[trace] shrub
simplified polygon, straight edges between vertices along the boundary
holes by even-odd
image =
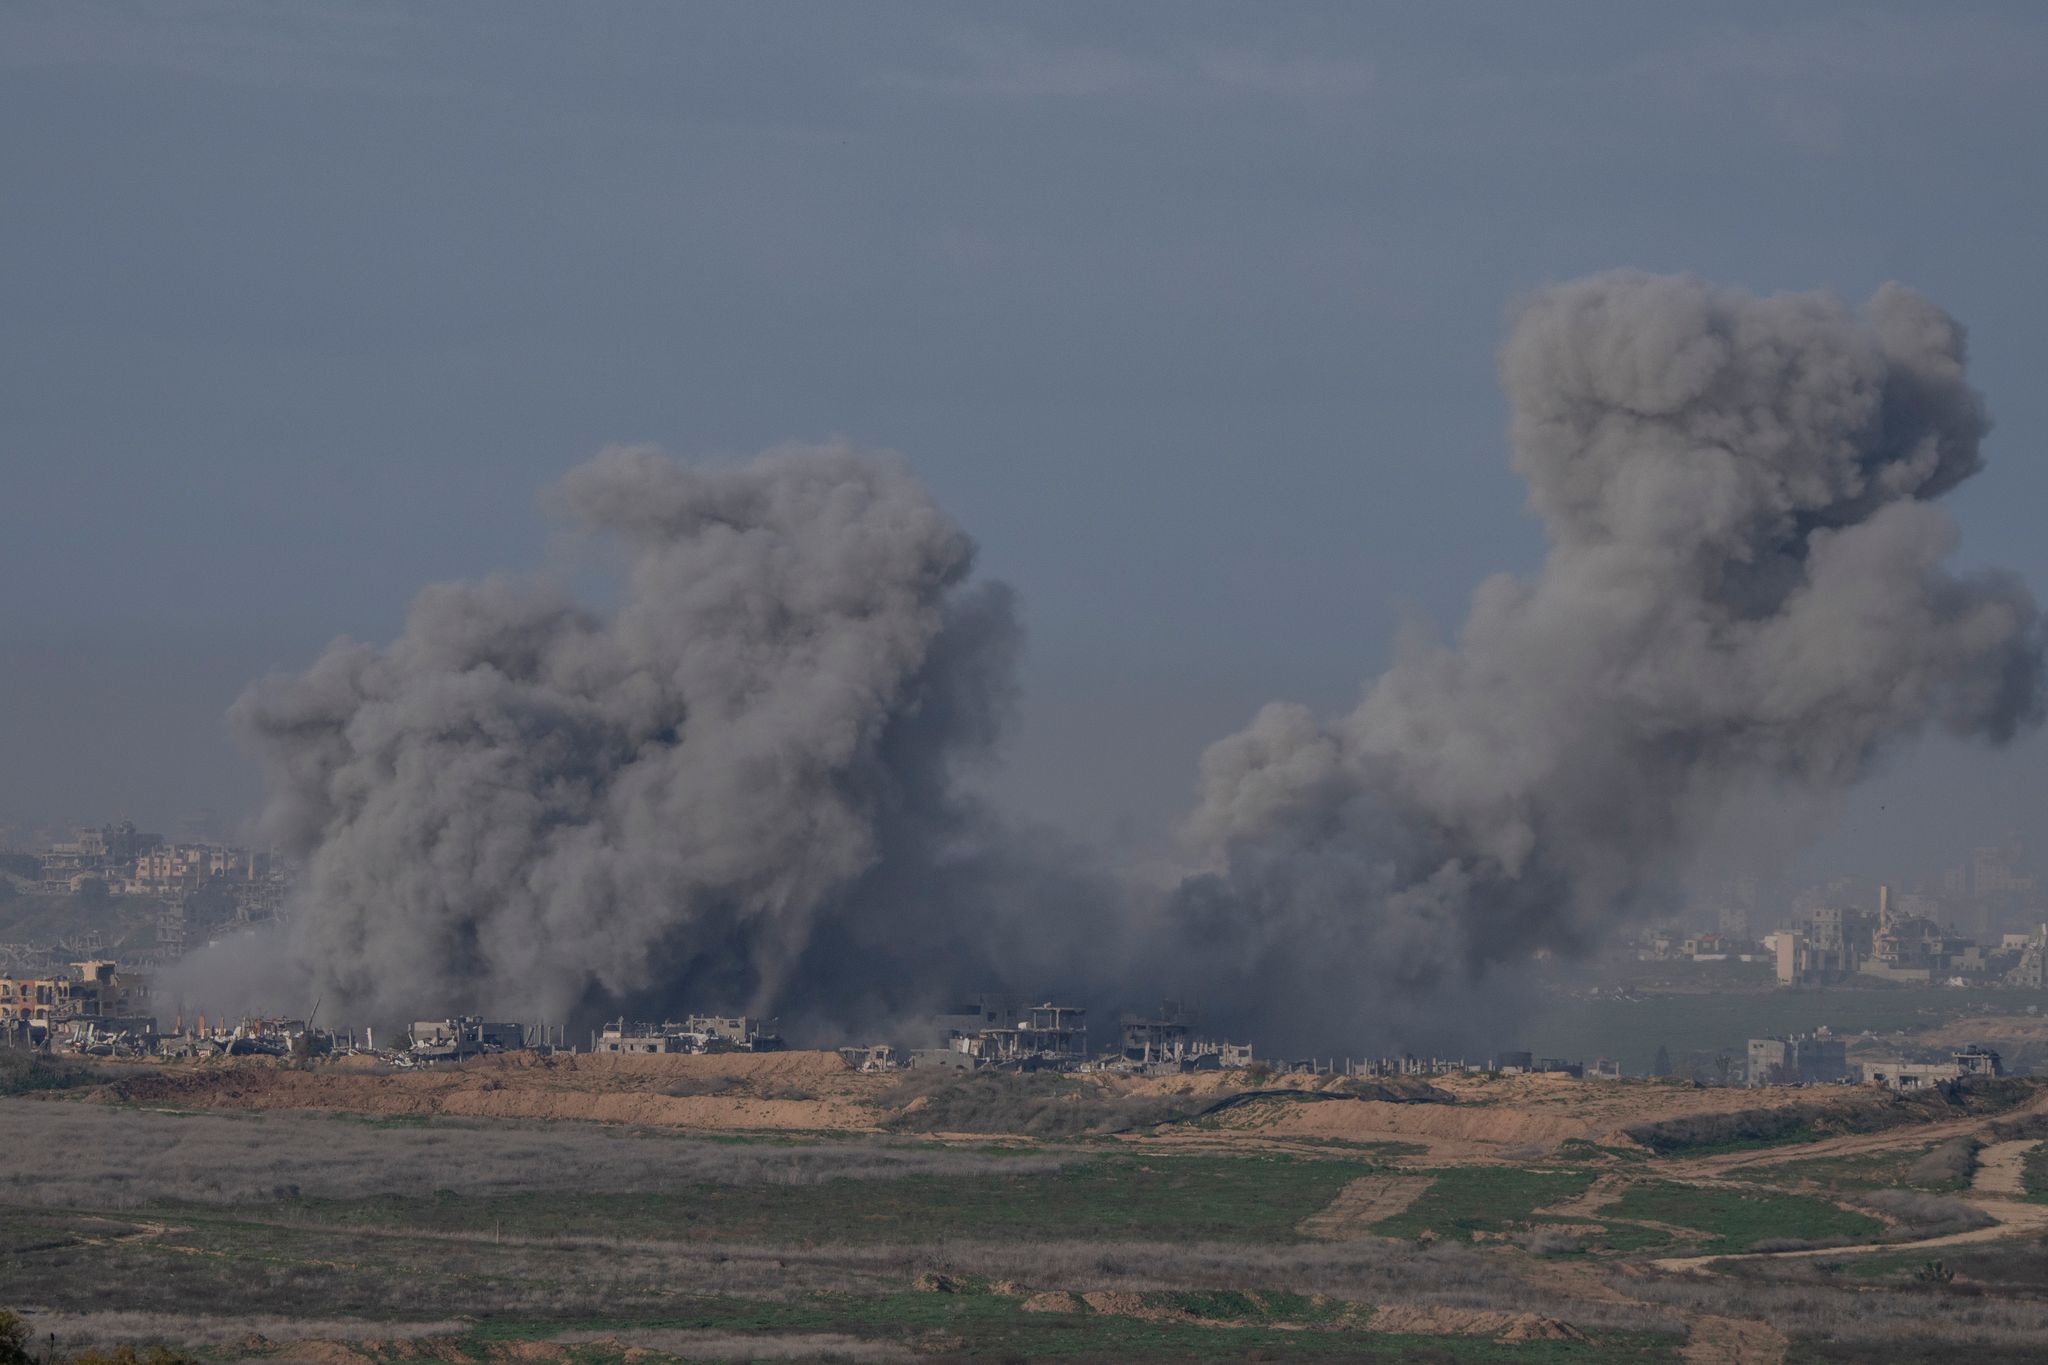
[[[1691,1114],[1626,1128],[1627,1136],[1661,1154],[1711,1147],[1793,1141],[1802,1137],[1874,1132],[1905,1125],[1951,1119],[1962,1113],[1996,1113],[2036,1094],[2033,1083],[2021,1078],[1973,1079],[1905,1095],[1856,1090],[1836,1098],[1804,1101],[1774,1107]]]
[[[49,1057],[40,1053],[0,1047],[0,1094],[12,1095],[95,1084],[100,1078],[90,1068],[68,1060]]]
[[[1996,1220],[1973,1205],[1957,1199],[1909,1190],[1877,1190],[1862,1196],[1858,1203],[1897,1221],[1900,1232],[1910,1236],[1933,1236],[1991,1226]]]
[[[1546,1228],[1533,1231],[1523,1239],[1523,1245],[1531,1254],[1539,1256],[1553,1256],[1573,1254],[1582,1249],[1582,1242],[1579,1235],[1561,1228]]]
[[[0,1365],[30,1365],[32,1357],[29,1351],[30,1331],[25,1321],[16,1313],[0,1309]]]
[[[1907,1183],[1919,1186],[1962,1188],[1968,1185],[1976,1168],[1979,1142],[1965,1135],[1936,1146],[1912,1163],[1907,1172]]]

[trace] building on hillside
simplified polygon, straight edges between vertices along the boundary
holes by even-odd
[[[521,1024],[486,1021],[476,1016],[459,1016],[447,1019],[415,1021],[411,1027],[408,1054],[422,1061],[458,1060],[467,1057],[524,1049],[526,1045],[524,1029]]]
[[[2048,924],[2044,924],[2031,935],[2006,935],[2007,947],[2016,952],[2016,957],[2004,980],[2008,986],[2031,989],[2040,989],[2048,985]]]
[[[1815,1035],[1792,1035],[1748,1040],[1747,1084],[1752,1087],[1843,1082],[1854,1076],[1846,1057],[1846,1045],[1843,1040]]]
[[[1120,1018],[1118,1051],[1108,1064],[1116,1067],[1169,1072],[1242,1068],[1252,1063],[1252,1047],[1198,1036],[1199,1018],[1179,1001],[1167,999],[1155,1015],[1126,1014]]]
[[[243,849],[195,844],[168,844],[140,854],[134,861],[134,872],[124,888],[134,895],[170,895],[189,894],[221,881],[242,882],[254,880],[258,874],[258,859]]]
[[[920,1049],[912,1054],[912,1065],[961,1065],[959,1061],[929,1055],[943,1050],[968,1059],[967,1066],[997,1065],[1022,1069],[1078,1066],[1088,1058],[1086,1010],[1049,1001],[1034,1004],[1015,997],[983,995],[950,1013],[937,1016],[934,1022],[946,1032],[944,1049]]]
[[[731,1052],[781,1051],[785,1044],[775,1029],[776,1021],[744,1016],[689,1015],[683,1021],[637,1022],[620,1019],[607,1024],[592,1039],[592,1052],[631,1055],[686,1055]]]
[[[1949,1061],[1922,1063],[1897,1060],[1862,1063],[1863,1082],[1899,1091],[1919,1090],[1972,1077],[1995,1077],[2004,1075],[2001,1055],[1995,1050],[1971,1044],[1953,1053]]]

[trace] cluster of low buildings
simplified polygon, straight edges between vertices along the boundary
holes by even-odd
[[[1898,1091],[1921,1090],[1970,1078],[1990,1078],[2005,1075],[2001,1053],[1976,1043],[1955,1050],[1942,1060],[1891,1059],[1851,1061],[1845,1039],[1822,1033],[1749,1039],[1746,1078],[1750,1087],[1794,1085],[1867,1084]]]
[[[690,1015],[679,1022],[645,1023],[622,1019],[609,1023],[591,1036],[591,1052],[601,1054],[652,1055],[779,1051],[785,1048],[775,1020],[741,1015]]]
[[[112,895],[171,896],[191,893],[219,883],[252,883],[266,880],[272,871],[269,856],[242,848],[208,843],[167,841],[161,835],[140,830],[130,821],[74,831],[73,839],[51,843],[39,851],[37,890],[46,895],[76,894],[96,883]]]
[[[0,977],[0,1040],[19,1046],[44,1046],[85,1033],[94,1034],[93,1045],[113,1048],[109,1040],[115,1036],[153,1037],[156,1024],[146,1013],[149,994],[147,978],[122,969],[114,961],[95,959],[71,963],[69,972],[49,975]]]
[[[2004,933],[1992,942],[1981,942],[1936,920],[1923,898],[1894,898],[1888,886],[1880,886],[1875,912],[1840,906],[1814,906],[1794,924],[1778,930],[1767,938],[1779,985],[1822,985],[1857,979],[1915,985],[2004,985],[2038,989],[2048,982],[2048,923],[2022,933]]]
[[[191,947],[226,933],[273,921],[283,913],[291,878],[288,866],[266,853],[220,843],[169,840],[125,822],[75,830],[69,839],[52,840],[33,852],[0,851],[0,873],[15,891],[31,895],[80,897],[94,895],[140,902],[121,913],[123,951],[133,958],[157,965],[178,959]],[[81,930],[55,951],[75,955],[105,951],[108,946],[96,930]],[[35,951],[36,944],[0,944],[0,958],[20,958]]]
[[[1920,986],[2003,986],[2038,989],[2048,985],[2048,923],[2035,921],[2019,932],[1998,928],[1988,921],[1975,930],[1958,927],[1941,897],[1928,893],[1895,894],[1887,884],[1876,887],[1876,906],[1854,904],[1852,888],[1846,882],[1804,892],[1780,927],[1751,939],[1743,930],[1749,916],[1722,916],[1722,929],[1685,931],[1669,928],[1646,929],[1634,943],[1635,956],[1647,961],[1770,963],[1779,985],[1790,987],[1880,983]],[[1993,882],[1987,872],[1984,883],[2006,888],[2033,883],[2007,874]]]

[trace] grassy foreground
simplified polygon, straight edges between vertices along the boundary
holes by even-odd
[[[287,1112],[197,1114],[78,1102],[69,1091],[0,1101],[0,1306],[28,1311],[38,1341],[55,1334],[63,1351],[160,1341],[201,1360],[314,1359],[333,1365],[406,1360],[578,1362],[769,1359],[1658,1361],[1745,1332],[1784,1360],[1904,1359],[1967,1342],[1974,1363],[2032,1359],[2048,1327],[2048,1248],[2027,1239],[1933,1255],[1909,1242],[1968,1221],[1972,1143],[1879,1134],[1880,1148],[1839,1154],[1793,1141],[1723,1175],[1697,1158],[1578,1143],[1512,1160],[1443,1162],[1422,1146],[1262,1142],[1196,1125],[1036,1142],[901,1134],[703,1138],[616,1126],[433,1118],[393,1122]],[[1659,1259],[1897,1243],[1863,1258],[1717,1262],[1704,1273],[1659,1271]]]

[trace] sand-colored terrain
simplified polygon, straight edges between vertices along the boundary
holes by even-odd
[[[261,1057],[170,1063],[125,1075],[96,1094],[101,1101],[188,1109],[333,1111],[375,1116],[453,1116],[537,1120],[577,1120],[701,1131],[875,1131],[923,1101],[892,1096],[904,1077],[859,1072],[829,1051],[695,1056],[538,1055],[515,1053],[414,1070],[373,1069],[343,1061],[310,1067]],[[1378,1083],[1314,1075],[1254,1080],[1240,1073],[1212,1072],[1156,1079],[1090,1072],[1074,1080],[1106,1099],[1184,1096],[1190,1109],[1222,1105],[1196,1122],[1127,1130],[1123,1140],[1141,1145],[1302,1147],[1344,1144],[1402,1144],[1416,1149],[1403,1164],[1426,1166],[1528,1159],[1575,1140],[1628,1148],[1633,1125],[1697,1114],[1813,1102],[1814,1092],[1788,1088],[1740,1090],[1660,1082],[1600,1082],[1548,1075]],[[1955,1120],[1801,1144],[1806,1156],[1847,1155],[1978,1131],[1985,1119],[1959,1115]],[[1714,1179],[1777,1156],[1765,1148],[1673,1162],[1672,1173]],[[2048,1113],[2048,1090],[2021,1109]],[[959,1136],[987,1142],[987,1131]]]
[[[167,1066],[119,1082],[102,1093],[108,1101],[205,1109],[306,1109],[384,1116],[439,1115],[604,1122],[706,1130],[868,1130],[878,1121],[871,1102],[889,1087],[889,1079],[851,1070],[835,1052],[790,1052],[696,1056],[535,1055],[511,1053],[439,1067],[383,1072],[337,1065],[301,1070],[264,1057]]]
[[[1372,1225],[1406,1211],[1433,1182],[1432,1176],[1364,1176],[1349,1182],[1330,1204],[1302,1221],[1298,1229],[1303,1235],[1323,1240],[1337,1240],[1366,1235]]]
[[[1577,1080],[1565,1076],[1537,1075],[1490,1079],[1438,1078],[1431,1085],[1449,1096],[1451,1103],[1391,1103],[1375,1101],[1251,1104],[1217,1115],[1213,1126],[1219,1131],[1271,1140],[1302,1139],[1364,1143],[1387,1142],[1422,1146],[1430,1162],[1487,1161],[1524,1148],[1549,1150],[1571,1139],[1603,1144],[1632,1145],[1623,1130],[1633,1125],[1695,1114],[1796,1103],[1811,1096],[1792,1089],[1735,1090],[1668,1083],[1623,1083]]]
[[[593,1121],[708,1131],[871,1131],[891,1114],[884,1099],[902,1078],[854,1071],[835,1052],[797,1052],[695,1056],[538,1055],[514,1053],[413,1070],[370,1069],[348,1060],[306,1068],[266,1057],[171,1063],[123,1079],[103,1092],[108,1101],[200,1109],[307,1109],[385,1116],[446,1115],[520,1119]],[[1667,1084],[1612,1084],[1546,1076],[1395,1082],[1385,1087],[1331,1077],[1295,1076],[1256,1082],[1264,1097],[1221,1111],[1200,1125],[1133,1139],[1179,1143],[1398,1142],[1422,1147],[1431,1162],[1489,1160],[1527,1148],[1550,1149],[1568,1139],[1626,1143],[1620,1132],[1631,1124],[1698,1112],[1790,1102],[1796,1091],[1732,1091]],[[1226,1100],[1252,1083],[1238,1073],[1211,1072],[1155,1079],[1096,1073],[1076,1079],[1110,1097],[1183,1096],[1197,1104]],[[1357,1090],[1398,1098],[1357,1098]]]

